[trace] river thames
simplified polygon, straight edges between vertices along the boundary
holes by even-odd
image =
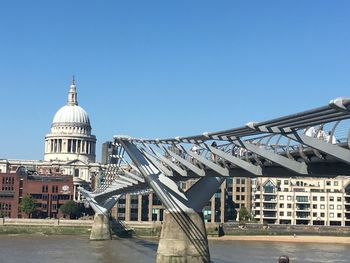
[[[140,262],[147,263],[154,263],[156,255],[157,245],[157,240],[129,239],[120,239],[108,241],[89,241],[88,237],[78,236],[0,236],[0,263],[7,263],[29,262],[42,263],[46,262],[55,263],[75,263],[79,262],[88,263],[131,263]],[[233,263],[237,262],[256,263],[271,263],[276,262],[277,257],[284,254],[290,257],[292,263],[297,262],[316,262],[321,263],[344,262],[349,262],[350,256],[350,244],[336,244],[296,243],[240,241],[210,241],[210,249],[212,262],[217,263]]]

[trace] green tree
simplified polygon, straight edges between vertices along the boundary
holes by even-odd
[[[245,206],[242,206],[239,212],[239,221],[243,221],[243,222],[247,221],[251,219],[251,216],[249,212]]]
[[[27,196],[23,197],[23,198],[20,204],[20,210],[28,215],[29,219],[31,215],[36,209],[36,206],[34,201],[32,197],[33,196]]]
[[[60,207],[61,212],[65,215],[69,216],[70,220],[71,219],[78,216],[80,211],[79,207],[78,206],[74,201],[71,200],[66,202]]]

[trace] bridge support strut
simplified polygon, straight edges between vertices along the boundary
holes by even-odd
[[[157,253],[157,263],[172,263],[176,262],[183,263],[210,263],[210,256],[205,226],[201,210],[205,206],[224,180],[224,178],[218,177],[203,177],[196,182],[192,187],[185,192],[178,186],[178,184],[169,177],[165,176],[161,170],[162,166],[158,164],[156,160],[146,158],[135,145],[126,140],[121,140],[120,143],[139,170],[148,184],[153,190],[166,208],[162,230]]]

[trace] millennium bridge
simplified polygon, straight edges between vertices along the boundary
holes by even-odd
[[[202,210],[226,178],[235,176],[244,177],[295,177],[299,176],[310,177],[335,177],[339,175],[350,175],[350,98],[338,98],[330,101],[328,105],[262,122],[249,122],[244,126],[217,132],[206,132],[200,135],[160,139],[144,139],[125,136],[113,136],[114,149],[103,181],[93,193],[83,189],[79,189],[95,212],[95,217],[90,239],[95,240],[110,239],[109,215],[111,210],[121,196],[127,194],[145,194],[153,191],[162,202],[166,210],[157,253],[157,262],[210,262],[210,255]],[[185,192],[180,187],[178,183],[195,178],[197,182]],[[336,135],[342,130],[342,138]]]

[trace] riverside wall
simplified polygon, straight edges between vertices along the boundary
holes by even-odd
[[[331,236],[350,236],[350,227],[332,226],[319,226],[297,225],[271,225],[261,224],[230,222],[222,224],[216,223],[206,223],[206,228],[208,236],[220,236],[224,235],[228,236],[249,235],[308,235]],[[56,219],[26,219],[0,218],[0,234],[30,234],[34,233],[51,235],[58,234],[83,235],[90,235],[93,220],[78,220]],[[134,236],[147,237],[159,237],[162,227],[162,222],[122,222],[122,226]]]

